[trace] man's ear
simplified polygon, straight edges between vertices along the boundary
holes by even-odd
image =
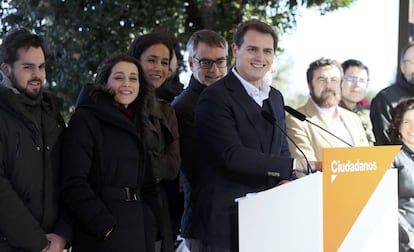
[[[2,71],[5,75],[10,76],[11,72],[12,72],[11,69],[10,65],[6,63],[2,63],[0,66]]]
[[[231,45],[233,56],[234,60],[237,56],[237,53],[238,49],[237,45],[233,42]]]
[[[188,56],[187,62],[191,70],[193,67],[193,63],[194,65],[193,58],[190,56]]]

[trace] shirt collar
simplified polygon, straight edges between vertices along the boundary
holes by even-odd
[[[237,78],[239,80],[249,96],[254,99],[256,103],[260,106],[263,106],[263,101],[267,99],[268,99],[269,95],[271,89],[269,85],[266,84],[263,80],[263,79],[260,81],[259,88],[258,88],[240,76],[237,72],[235,68],[233,66],[232,71]]]
[[[326,120],[326,119],[331,120],[340,120],[341,118],[340,113],[338,109],[338,105],[336,105],[334,109],[335,109],[335,118],[330,117],[327,113],[314,102],[313,99],[310,99],[313,104],[317,110],[320,115]]]

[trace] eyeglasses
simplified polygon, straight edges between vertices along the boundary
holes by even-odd
[[[368,83],[368,81],[364,79],[356,77],[356,76],[345,75],[343,78],[344,80],[349,82],[356,83],[358,85],[367,85]]]
[[[207,59],[199,59],[195,57],[193,57],[198,63],[201,68],[205,69],[209,69],[213,66],[214,62],[218,68],[222,68],[227,67],[227,59],[225,58],[220,58],[215,60]]]

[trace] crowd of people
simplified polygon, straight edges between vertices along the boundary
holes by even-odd
[[[370,69],[359,60],[349,59],[341,63],[333,59],[321,58],[310,63],[306,75],[310,96],[304,105],[286,116],[283,94],[270,84],[275,67],[274,60],[279,40],[276,31],[268,24],[256,19],[251,19],[238,24],[231,45],[217,32],[205,29],[194,32],[187,42],[188,64],[192,74],[186,89],[179,79],[177,62],[182,60],[178,43],[174,36],[164,31],[154,31],[140,36],[132,41],[127,51],[114,53],[100,63],[92,83],[84,83],[76,103],[76,110],[67,123],[61,115],[62,100],[43,88],[46,78],[45,48],[43,38],[24,28],[15,28],[4,37],[0,48],[0,252],[42,251],[113,251],[174,252],[180,244],[180,251],[203,252],[238,252],[237,198],[284,184],[316,171],[322,171],[322,149],[328,147],[343,147],[397,144],[402,146],[391,167],[399,170],[399,201],[400,251],[414,251],[414,44],[409,44],[402,52],[400,63],[401,80],[379,92],[370,103],[366,98]],[[298,119],[298,114],[321,127]],[[228,58],[230,50],[235,64],[230,64]]]

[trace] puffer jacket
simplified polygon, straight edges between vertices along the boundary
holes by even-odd
[[[44,92],[40,98],[36,100],[30,99],[11,87],[4,79],[0,86],[0,212],[0,252],[4,248],[18,248],[24,251],[41,251],[47,244],[46,233],[55,232],[55,223],[59,215],[58,200],[59,192],[58,183],[61,134],[65,126],[64,121],[60,114],[60,100],[52,95]]]
[[[154,251],[154,241],[155,225],[152,213],[146,204],[139,198],[145,175],[145,162],[146,152],[136,127],[140,122],[136,122],[126,114],[114,103],[113,98],[104,95],[90,96],[91,85],[84,88],[79,97],[76,111],[71,118],[64,136],[62,163],[62,197],[73,219],[74,226],[73,251],[97,251],[101,252],[108,251],[129,252]],[[125,188],[129,189],[134,192],[133,200],[129,200]],[[113,230],[106,239],[105,236],[109,230]]]

